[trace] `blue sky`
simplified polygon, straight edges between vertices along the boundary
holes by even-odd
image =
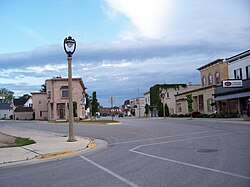
[[[71,34],[77,42],[77,49],[73,57],[73,76],[82,78],[89,94],[95,90],[102,105],[107,106],[109,97],[115,96],[117,106],[127,99],[138,96],[138,87],[140,96],[156,83],[200,83],[199,72],[195,69],[218,58],[226,58],[246,50],[250,49],[250,15],[249,11],[250,5],[249,0],[178,0],[174,1],[168,0],[66,0],[45,0],[41,1],[25,0],[0,0],[0,19],[1,27],[0,31],[2,44],[0,48],[0,88],[7,88],[15,92],[16,96],[31,92],[38,91],[46,79],[58,76],[67,77],[67,60],[62,44],[64,38]]]

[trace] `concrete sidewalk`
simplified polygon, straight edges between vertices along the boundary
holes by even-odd
[[[24,129],[25,128],[18,128],[2,126],[0,128],[0,132],[17,137],[28,138],[32,139],[37,143],[21,147],[0,148],[0,166],[7,163],[16,163],[27,160],[36,159],[54,158],[56,157],[63,156],[76,153],[85,149],[91,144],[91,140],[87,138],[80,137],[76,137],[77,141],[75,142],[67,142],[68,136],[60,134],[41,131]]]

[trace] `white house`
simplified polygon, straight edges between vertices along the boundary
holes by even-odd
[[[13,108],[10,103],[0,103],[0,119],[13,119],[13,117],[14,113]]]

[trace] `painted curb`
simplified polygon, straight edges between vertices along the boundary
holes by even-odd
[[[73,154],[76,154],[77,152],[72,150],[68,150],[68,151],[59,152],[48,154],[39,155],[34,158],[41,159],[47,159],[60,157]]]
[[[86,138],[90,141],[89,144],[88,143],[87,148],[95,148],[96,146],[96,144],[94,140],[90,138]]]
[[[120,122],[116,122],[118,123],[106,123],[106,125],[119,125],[123,123]]]
[[[36,156],[34,157],[37,159],[50,159],[60,157],[66,156],[78,153],[78,151],[68,150],[66,151],[58,152],[54,153],[44,154]],[[94,140],[90,138],[86,137],[85,138],[89,140],[89,142],[86,147],[87,148],[95,148],[96,146],[96,144]]]

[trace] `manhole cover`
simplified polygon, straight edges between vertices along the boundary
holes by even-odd
[[[216,149],[198,149],[197,152],[204,153],[208,153],[215,152],[219,151]]]

